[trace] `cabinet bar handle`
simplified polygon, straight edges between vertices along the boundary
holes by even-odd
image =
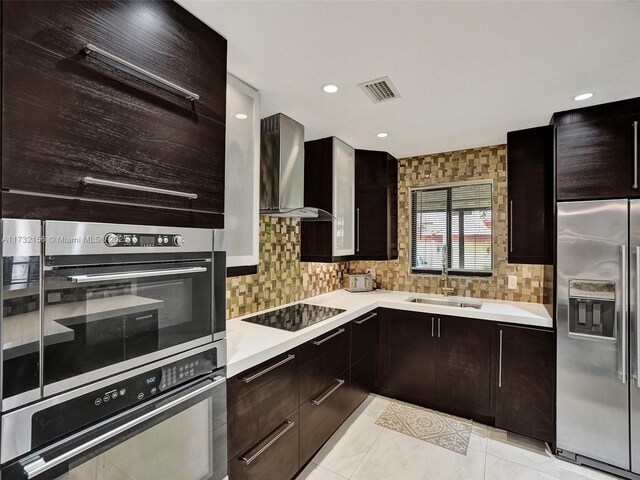
[[[197,100],[201,97],[199,95],[171,82],[161,77],[138,66],[119,57],[90,43],[87,43],[84,48],[85,53],[89,54],[92,52],[103,56],[109,59],[154,80],[168,87],[181,93],[186,98],[191,101]]]
[[[434,330],[435,326],[434,328],[435,322],[434,317],[431,318],[432,322],[431,329],[431,334],[433,338],[435,335]]]
[[[376,317],[377,317],[377,313],[372,313],[372,314],[365,318],[360,320],[355,320],[354,323],[358,325],[360,325]]]
[[[330,335],[326,337],[321,340],[313,341],[314,345],[318,346],[335,337],[345,332],[346,331],[343,327],[341,329]]]
[[[441,336],[441,320],[442,319],[438,318],[438,330],[437,335],[439,339]]]
[[[502,386],[502,369],[503,347],[503,331],[504,330],[500,329],[499,334],[499,366],[498,387],[501,388]]]
[[[621,277],[622,297],[620,309],[622,321],[621,324],[621,366],[620,379],[623,384],[627,384],[627,363],[628,359],[627,346],[627,337],[628,319],[627,306],[629,301],[628,282],[628,272],[627,268],[629,257],[628,259],[627,245],[620,245],[621,263]]]
[[[321,405],[324,401],[328,398],[343,385],[344,385],[345,381],[341,379],[336,379],[337,383],[334,387],[333,387],[325,394],[321,397],[322,398],[312,400],[312,403],[317,406]]]
[[[253,375],[247,377],[243,377],[242,380],[245,383],[249,383],[254,380],[262,376],[283,365],[295,359],[295,355],[289,354],[286,358],[272,365]]]
[[[90,177],[83,177],[81,182],[85,185],[99,185],[146,192],[183,197],[191,199],[198,199],[198,194],[177,191],[147,186],[132,184],[121,182]]]
[[[254,454],[251,457],[243,456],[239,459],[247,465],[251,464],[254,461],[262,454],[274,444],[292,428],[295,426],[295,422],[288,420],[282,425],[286,427],[276,435],[270,440]]]
[[[636,260],[636,268],[635,272],[636,282],[636,317],[635,322],[636,344],[636,383],[638,388],[640,388],[640,246],[635,246]]]
[[[360,248],[360,208],[356,208],[356,226],[357,238],[356,251],[359,252]]]
[[[634,183],[631,188],[638,189],[638,121],[633,121],[634,147]]]
[[[509,203],[509,252],[512,253],[513,251],[513,203],[512,199]]]

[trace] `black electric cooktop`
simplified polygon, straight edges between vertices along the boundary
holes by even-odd
[[[294,305],[250,317],[242,320],[244,321],[289,331],[297,331],[314,324],[327,319],[344,312],[346,310],[301,303]]]

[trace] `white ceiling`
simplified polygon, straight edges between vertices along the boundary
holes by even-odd
[[[306,140],[335,135],[357,148],[386,150],[399,157],[504,143],[507,131],[547,124],[553,112],[640,95],[640,1],[600,2],[583,1],[547,2],[305,1],[241,1],[179,0],[179,3],[228,39],[228,70],[261,91],[261,116],[282,112],[306,125]],[[400,99],[374,104],[356,85],[388,74],[402,95]],[[320,87],[330,81],[342,86],[338,94],[326,95]],[[594,98],[584,102],[574,102],[571,96],[586,91],[596,91]],[[378,139],[375,134],[383,130],[390,133],[386,139]]]

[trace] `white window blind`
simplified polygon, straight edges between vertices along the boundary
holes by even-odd
[[[492,267],[492,184],[488,182],[464,184],[446,187],[434,187],[413,189],[411,193],[411,268],[413,273],[441,273],[444,259],[445,245],[447,266],[450,274],[474,275],[490,276]]]

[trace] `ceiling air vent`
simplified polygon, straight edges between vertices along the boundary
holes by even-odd
[[[401,97],[396,87],[392,83],[388,76],[359,84],[359,87],[376,103]]]

